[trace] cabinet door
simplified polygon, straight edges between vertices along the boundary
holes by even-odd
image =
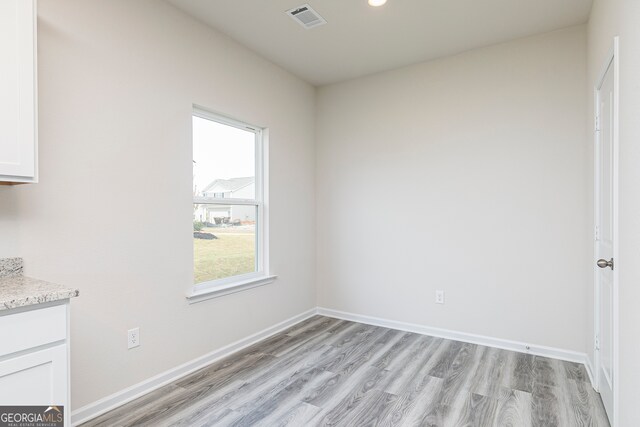
[[[0,181],[27,182],[35,182],[36,172],[37,118],[36,87],[36,15],[35,0],[0,0]]]
[[[65,343],[53,347],[20,355],[0,361],[0,405],[67,405],[67,349]],[[66,406],[65,413],[70,409]]]

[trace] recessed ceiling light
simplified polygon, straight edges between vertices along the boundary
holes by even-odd
[[[374,7],[378,7],[383,5],[388,1],[386,0],[368,0],[369,5]]]

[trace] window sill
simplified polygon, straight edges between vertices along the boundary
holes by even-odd
[[[272,283],[278,278],[275,274],[271,276],[265,276],[253,278],[208,289],[195,292],[191,291],[186,295],[189,305],[210,299],[216,298],[254,288]]]

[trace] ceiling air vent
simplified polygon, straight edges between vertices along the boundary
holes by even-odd
[[[297,22],[306,29],[310,29],[327,23],[327,21],[323,18],[307,4],[305,4],[289,10],[285,12],[285,13],[293,18]]]

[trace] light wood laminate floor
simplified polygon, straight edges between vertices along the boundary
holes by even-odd
[[[90,426],[408,426],[608,426],[600,397],[591,387],[584,367],[578,364],[324,317],[315,316],[240,352],[84,424]]]

